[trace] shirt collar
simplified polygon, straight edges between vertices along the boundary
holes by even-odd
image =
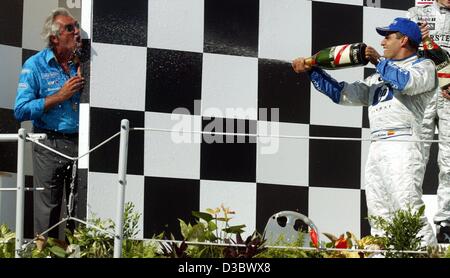
[[[49,64],[51,60],[55,60],[56,62],[56,58],[51,48],[46,48],[45,51],[45,62],[46,60],[47,64]]]
[[[417,59],[417,54],[415,53],[407,57],[400,59],[390,59],[391,61],[396,62],[406,62],[408,60]]]
[[[58,62],[54,53],[52,49],[50,48],[46,48],[45,51],[45,60],[47,64],[50,64],[50,60],[51,62],[52,60],[57,63],[58,63]],[[71,65],[73,64],[73,61],[68,61],[68,64]]]

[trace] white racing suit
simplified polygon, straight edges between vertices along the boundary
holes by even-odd
[[[420,7],[413,7],[408,10],[407,17],[414,21],[425,21],[429,24],[430,36],[442,49],[450,51],[450,10],[445,8],[441,7],[436,3]],[[431,101],[425,112],[422,129],[422,139],[431,140],[434,136],[436,127],[439,127],[439,140],[450,140],[450,101],[441,96],[440,91]],[[434,223],[446,222],[450,224],[450,143],[439,143],[438,166],[439,164],[439,184],[437,193],[438,203],[438,210],[434,218]],[[428,163],[429,154],[431,143],[425,143],[425,159]]]
[[[365,172],[365,184],[368,212],[369,216],[380,216],[388,220],[392,219],[393,213],[400,209],[407,209],[409,205],[415,210],[424,205],[422,198],[422,180],[425,167],[423,156],[423,144],[419,142],[401,142],[397,140],[420,140],[421,124],[425,108],[436,91],[438,84],[434,64],[431,60],[419,58],[415,55],[402,60],[381,60],[376,67],[377,72],[366,79],[349,84],[345,82],[339,83],[322,70],[314,67],[309,73],[310,78],[316,89],[330,97],[336,103],[346,105],[369,106],[369,117],[372,139],[384,139],[380,141],[373,141],[370,146]],[[431,225],[424,215],[422,220],[425,225],[419,235],[423,236],[422,245],[437,244]],[[371,222],[373,235],[383,235],[382,231],[375,228]]]

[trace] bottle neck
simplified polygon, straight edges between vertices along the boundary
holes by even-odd
[[[305,59],[305,64],[309,66],[314,66],[316,64],[314,56],[312,56]]]
[[[441,48],[429,37],[425,37],[427,38],[424,38],[422,42],[423,44],[424,49],[427,50],[437,49]]]

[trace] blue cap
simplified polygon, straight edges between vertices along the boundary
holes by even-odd
[[[403,18],[399,17],[394,19],[394,20],[389,26],[385,27],[377,27],[376,30],[380,35],[385,36],[391,33],[395,32],[399,32],[408,37],[411,41],[417,45],[419,45],[422,40],[422,37],[420,29],[418,25],[414,22],[406,18]]]

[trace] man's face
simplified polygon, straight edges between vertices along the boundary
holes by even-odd
[[[55,18],[55,22],[59,23],[60,27],[59,31],[60,35],[54,42],[55,47],[57,47],[62,50],[73,52],[81,43],[80,31],[78,23],[76,20],[69,16],[60,15]]]
[[[438,3],[443,6],[450,9],[450,0],[437,0]]]
[[[384,50],[384,54],[383,56],[389,59],[397,59],[397,57],[401,48],[402,44],[402,38],[397,38],[397,37],[396,33],[391,33],[387,35],[386,35],[384,39],[381,42],[381,46],[382,46]]]

